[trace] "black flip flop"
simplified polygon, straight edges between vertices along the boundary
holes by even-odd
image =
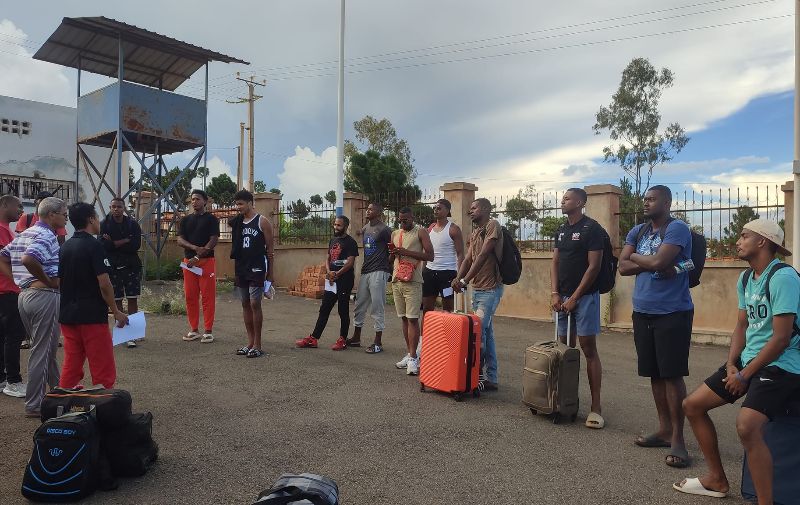
[[[367,353],[372,354],[376,354],[382,352],[383,352],[382,345],[378,344],[372,344],[364,351]]]
[[[654,448],[671,447],[671,442],[658,437],[654,433],[649,435],[641,435],[636,438],[634,442],[637,446],[648,448]]]
[[[675,468],[688,468],[691,464],[691,460],[689,457],[688,452],[685,448],[683,451],[672,451],[665,459],[666,465]],[[672,459],[670,462],[670,457]],[[674,454],[677,452],[678,454]]]
[[[347,347],[361,347],[360,339],[359,341],[355,341],[350,339],[346,339],[346,343]]]

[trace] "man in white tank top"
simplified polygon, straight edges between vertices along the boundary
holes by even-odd
[[[434,260],[426,263],[423,273],[423,311],[434,310],[436,298],[441,296],[443,309],[447,311],[453,311],[453,291],[450,285],[455,278],[464,256],[464,243],[461,229],[454,223],[448,219],[450,215],[451,203],[445,199],[440,199],[434,205],[433,210],[436,221],[429,229],[429,233],[434,250]]]

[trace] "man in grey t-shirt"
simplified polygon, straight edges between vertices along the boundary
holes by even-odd
[[[366,349],[367,353],[374,354],[382,352],[381,338],[385,326],[384,321],[384,311],[386,287],[391,271],[389,264],[389,253],[388,246],[391,241],[391,229],[381,221],[382,211],[382,205],[373,202],[367,207],[366,216],[368,223],[360,232],[362,240],[364,260],[362,265],[354,312],[354,330],[353,337],[347,340],[348,347],[360,347],[361,330],[368,310],[374,320],[375,338],[374,343]]]

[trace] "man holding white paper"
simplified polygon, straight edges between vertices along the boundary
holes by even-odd
[[[93,205],[79,201],[69,207],[69,218],[76,230],[73,236],[63,244],[59,263],[60,295],[59,321],[64,340],[64,361],[59,384],[63,388],[76,388],[84,377],[84,361],[88,360],[93,385],[101,384],[106,388],[113,388],[116,378],[116,371],[111,334],[108,323],[108,309],[112,312],[118,326],[122,327],[128,324],[128,316],[116,306],[113,286],[110,279],[111,265],[101,242],[93,236],[100,234],[100,221]]]
[[[349,302],[354,284],[354,273],[353,268],[358,252],[358,246],[355,240],[347,234],[349,219],[345,216],[337,216],[334,222],[334,237],[329,242],[325,279],[325,289],[316,324],[312,334],[296,342],[296,346],[302,348],[318,348],[318,341],[327,324],[329,316],[334,306],[338,304],[338,311],[340,318],[340,336],[332,347],[334,351],[344,350],[347,346],[346,342],[350,324],[349,307]]]
[[[268,219],[255,211],[253,194],[246,190],[239,190],[234,197],[235,204],[240,214],[229,223],[232,229],[232,249],[230,257],[235,260],[235,290],[242,304],[243,314],[248,340],[248,344],[237,350],[235,354],[253,358],[265,356],[261,343],[263,316],[261,303],[266,291],[265,281],[272,282],[273,237],[272,226]]]

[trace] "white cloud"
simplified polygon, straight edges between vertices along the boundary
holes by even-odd
[[[3,18],[0,22],[0,75],[0,94],[25,99],[66,106],[75,107],[76,99],[71,90],[69,80],[63,72],[63,67],[53,64],[31,59],[33,54],[20,44],[26,44],[27,35],[11,21]]]
[[[222,174],[227,174],[236,183],[236,174],[234,169],[226,162],[217,156],[209,158],[208,163],[209,173],[207,179],[207,184],[210,183],[211,179]],[[192,186],[196,188],[202,187],[202,178],[198,177],[192,181]],[[246,188],[246,181],[245,183],[244,182]]]
[[[296,146],[294,155],[287,158],[284,163],[282,172],[278,173],[279,188],[284,196],[284,201],[300,199],[307,200],[309,196],[316,194],[323,195],[336,187],[336,170],[337,150],[335,146],[331,146],[325,149],[318,156],[311,148]]]

